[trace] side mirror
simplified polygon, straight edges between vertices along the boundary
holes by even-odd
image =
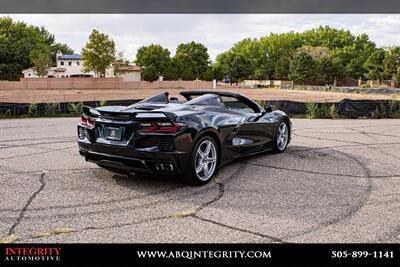
[[[274,111],[273,110],[273,105],[269,104],[267,104],[264,108],[267,113]]]

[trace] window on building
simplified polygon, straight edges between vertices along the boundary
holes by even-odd
[[[61,65],[62,65],[63,67],[64,63],[62,60],[60,64]]]
[[[78,67],[80,64],[80,62],[78,60],[77,63]]]
[[[72,66],[72,62],[68,62],[68,65],[71,66]]]

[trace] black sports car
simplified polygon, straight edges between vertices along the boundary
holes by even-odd
[[[80,154],[87,160],[112,171],[119,171],[161,175],[172,174],[178,174],[189,183],[199,185],[205,184],[211,180],[218,167],[240,157],[269,150],[277,152],[284,152],[291,139],[291,123],[289,118],[283,111],[272,111],[272,106],[268,106],[264,109],[252,100],[240,94],[227,92],[209,91],[185,91],[180,94],[187,100],[182,102],[175,98],[169,98],[168,92],[156,95],[129,106],[112,106],[95,108],[85,107],[78,126],[78,141]]]

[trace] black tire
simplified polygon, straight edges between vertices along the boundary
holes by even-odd
[[[186,183],[192,185],[199,186],[204,185],[211,181],[215,175],[217,171],[217,169],[219,162],[219,148],[216,142],[212,137],[208,136],[204,136],[199,139],[194,146],[191,155],[190,169],[190,173],[182,175],[182,180]],[[212,172],[212,173],[209,178],[205,179],[200,179],[196,171],[196,155],[198,151],[200,145],[203,145],[205,141],[210,141],[213,145],[215,149],[216,156],[215,167]]]
[[[280,121],[276,130],[274,141],[274,146],[273,151],[276,153],[281,153],[285,151],[289,142],[290,134],[290,129],[287,121],[283,120],[284,121]],[[279,130],[282,125],[285,125],[287,133],[285,144],[284,146],[280,145],[278,141],[279,135],[280,137],[280,132]]]

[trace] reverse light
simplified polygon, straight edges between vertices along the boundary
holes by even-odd
[[[79,139],[85,139],[87,137],[86,133],[86,129],[83,127],[79,126],[78,129],[78,135]]]
[[[141,132],[158,133],[175,133],[187,127],[186,125],[181,123],[159,122],[154,122],[146,123],[148,122],[144,123],[140,123],[141,128],[137,131]]]

